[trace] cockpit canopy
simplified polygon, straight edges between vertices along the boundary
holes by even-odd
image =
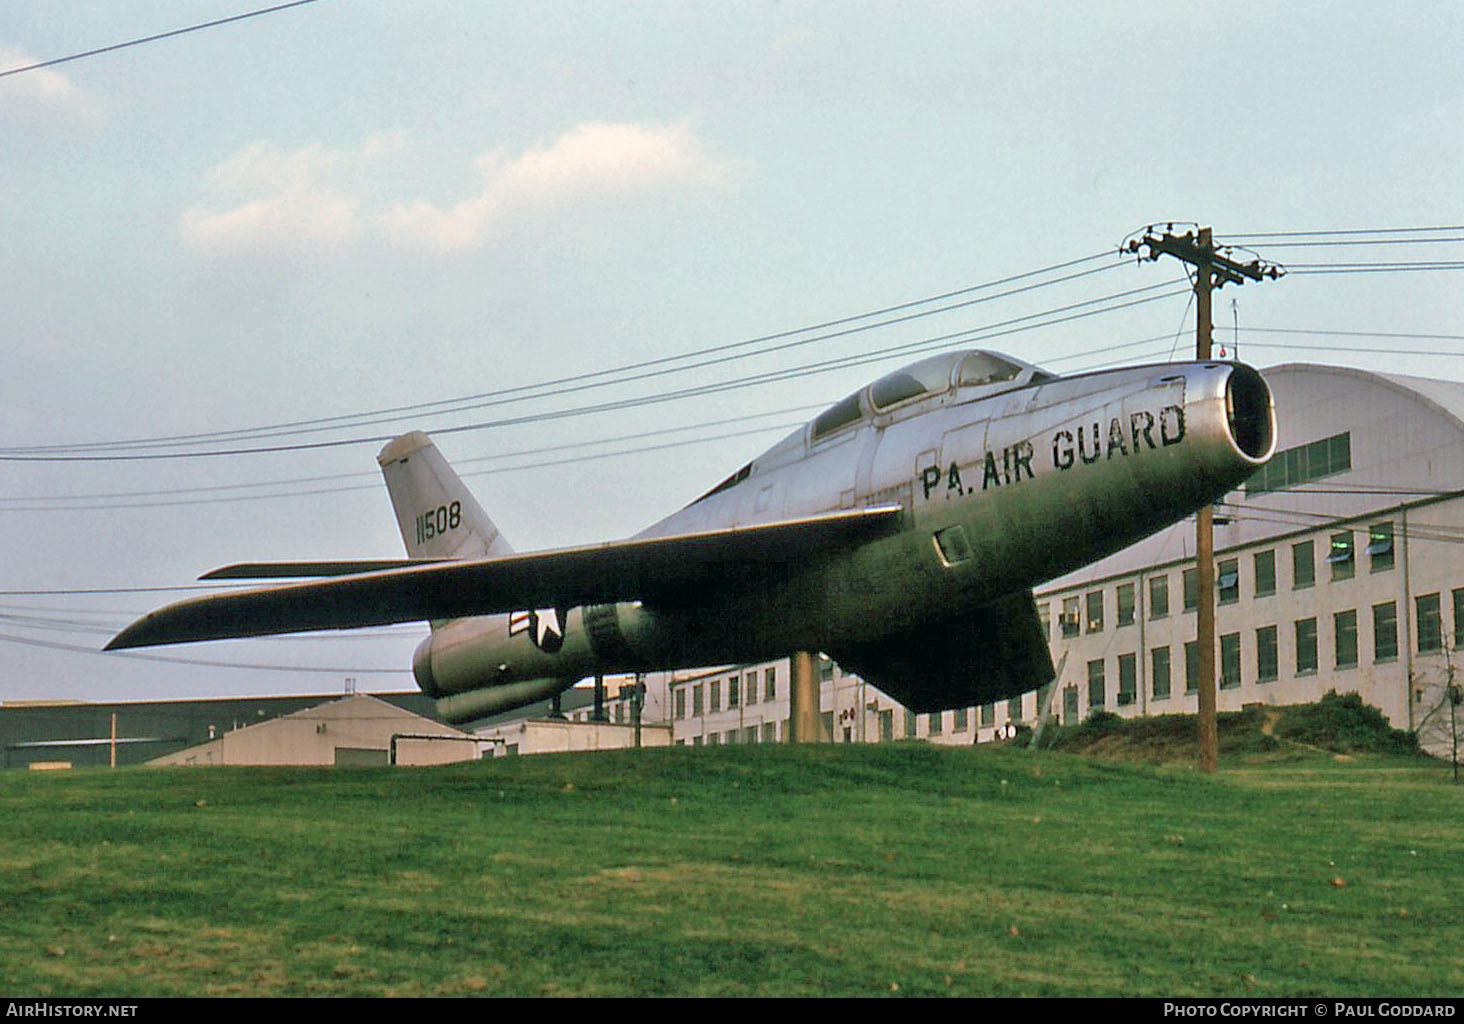
[[[867,411],[881,413],[915,399],[967,388],[982,390],[973,392],[973,397],[1048,380],[1053,377],[1034,366],[1011,357],[988,351],[969,351],[938,355],[916,362],[877,380],[866,388],[847,397],[818,416],[813,422],[812,439],[817,440],[860,418]]]

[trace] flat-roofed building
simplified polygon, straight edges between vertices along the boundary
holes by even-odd
[[[339,766],[434,765],[479,759],[481,744],[474,736],[369,695],[356,695],[326,702],[278,718],[226,732],[213,740],[159,757],[148,763],[155,765],[334,765]]]

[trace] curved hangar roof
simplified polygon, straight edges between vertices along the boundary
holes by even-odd
[[[1464,491],[1464,383],[1313,364],[1287,364],[1260,371],[1271,389],[1276,407],[1277,451],[1270,464],[1226,497],[1217,509],[1216,551],[1308,531],[1455,489]],[[1186,520],[1090,567],[1053,582],[1059,586],[1131,572],[1138,568],[1194,556],[1194,520]]]

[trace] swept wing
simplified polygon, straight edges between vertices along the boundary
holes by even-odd
[[[677,593],[721,579],[738,568],[801,561],[894,531],[901,513],[900,505],[886,505],[736,528],[491,558],[416,564],[310,582],[201,597],[174,603],[141,618],[111,640],[107,650],[177,643],[465,617],[536,608],[638,600],[675,600]],[[276,563],[228,567],[205,578],[255,578],[286,575],[332,575],[337,570],[367,563]]]

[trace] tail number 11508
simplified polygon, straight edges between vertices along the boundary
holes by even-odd
[[[423,543],[457,528],[461,525],[461,502],[454,501],[449,504],[439,506],[434,510],[430,510],[416,517],[416,535],[417,543]]]

